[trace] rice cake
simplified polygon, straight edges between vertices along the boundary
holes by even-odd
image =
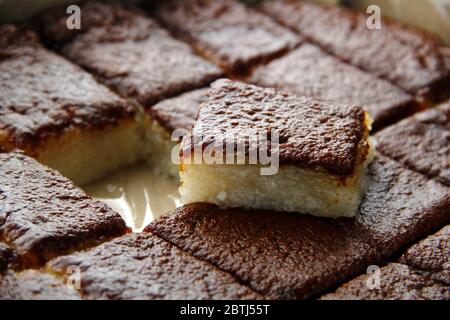
[[[89,247],[112,237],[125,234],[128,230],[119,214],[111,210],[106,204],[92,199],[60,174],[38,163],[34,160],[22,154],[13,152],[0,154],[0,241],[7,245],[17,256],[19,267],[33,267],[41,265],[55,256],[69,252],[73,250]]]
[[[243,73],[254,65],[269,60],[286,52],[295,47],[301,40],[300,36],[296,35],[290,30],[280,26],[270,18],[246,6],[238,1],[230,0],[191,0],[187,1],[169,1],[159,5],[154,13],[164,24],[194,46],[199,53],[232,73]]]
[[[365,271],[368,266],[381,263],[434,229],[449,222],[450,208],[448,201],[450,192],[448,188],[404,167],[386,157],[378,155],[369,167],[368,189],[359,214],[356,218],[342,218],[338,220],[319,219],[311,216],[267,211],[247,211],[240,209],[222,210],[213,205],[201,203],[187,205],[157,219],[148,226],[148,230],[199,258],[207,261],[230,273],[254,290],[270,298],[283,299],[310,298],[334,288],[339,284]]]
[[[44,49],[39,43],[35,34],[11,25],[2,25],[0,29],[0,113],[0,146],[5,151],[20,149],[41,162],[57,170],[63,175],[80,185],[94,180],[122,166],[136,162],[141,156],[141,145],[144,133],[136,117],[136,110],[122,99],[105,87],[97,83],[92,76],[64,59]]]
[[[317,47],[310,44],[304,44],[299,48],[278,59],[272,61],[268,64],[256,67],[249,80],[254,84],[266,87],[270,87],[304,96],[309,96],[318,100],[362,106],[368,111],[374,121],[373,126],[376,130],[418,111],[419,106],[410,95],[386,81],[340,61],[336,58],[327,54]]]
[[[394,22],[383,16],[381,22],[382,28],[378,30],[372,30],[367,27],[367,20],[368,16],[364,13],[341,7],[317,4],[310,1],[298,1],[292,0],[274,1],[266,0],[259,6],[262,10],[283,24],[297,31],[339,58],[389,81],[411,94],[425,97],[434,102],[444,99],[450,93],[450,71],[447,67],[440,49],[440,43],[433,37],[428,34]]]
[[[62,54],[91,72],[103,82],[117,90],[121,95],[139,103],[146,108],[163,99],[191,90],[205,86],[220,76],[222,72],[219,68],[196,55],[188,45],[175,39],[153,19],[144,15],[142,11],[133,6],[111,2],[90,1],[80,6],[83,16],[83,27],[79,30],[69,30],[65,27],[66,21],[66,15],[65,8],[61,8],[42,16],[43,34],[47,41],[59,49]]]
[[[67,268],[71,266],[79,267],[81,271],[81,294],[88,299],[231,299],[257,299],[262,297],[235,281],[233,277],[226,273],[203,261],[198,260],[174,246],[148,232],[137,234],[130,234],[86,251],[58,258],[47,264],[46,270],[67,278]]]
[[[361,107],[335,105],[277,92],[273,90],[223,79],[213,83],[208,94],[208,101],[203,103],[191,135],[185,138],[182,147],[180,174],[181,181],[180,194],[183,203],[204,202],[216,204],[222,207],[235,207],[269,209],[313,214],[319,216],[335,217],[355,215],[364,191],[366,167],[373,157],[373,150],[369,135],[370,119]],[[225,148],[219,151],[223,144],[231,145],[235,154],[239,153],[239,145],[247,149],[243,153],[231,159],[232,163],[221,161],[210,162],[207,157],[215,153],[221,159],[230,157]],[[270,132],[278,135],[278,142],[271,141],[267,149],[271,162],[268,168],[260,157],[268,143],[263,141]],[[259,149],[259,160],[251,164],[250,149]],[[238,157],[244,158],[244,163],[238,161]]]

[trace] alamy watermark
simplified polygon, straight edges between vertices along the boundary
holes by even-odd
[[[66,282],[66,286],[70,289],[76,290],[80,290],[81,288],[81,270],[78,266],[72,265],[66,269],[66,272],[68,276]]]
[[[369,274],[369,275],[366,281],[366,285],[370,290],[379,289],[381,288],[381,271],[379,266],[375,265],[370,265],[367,269],[367,274]]]
[[[69,30],[80,30],[81,28],[81,10],[79,6],[75,5],[71,5],[67,7],[66,12],[66,13],[71,15],[66,19],[66,25]]]
[[[279,152],[280,136],[278,131],[274,130],[267,131],[247,130],[238,132],[232,131],[221,132],[217,135],[213,137],[200,134],[196,131],[191,132],[185,129],[177,129],[172,132],[171,141],[184,141],[176,145],[172,150],[171,157],[173,163],[218,165],[256,165],[260,166],[260,175],[275,175],[279,169]]]
[[[381,14],[381,8],[377,5],[369,5],[367,8],[366,13],[371,15],[367,18],[366,23],[366,25],[369,30],[378,30],[382,29]]]

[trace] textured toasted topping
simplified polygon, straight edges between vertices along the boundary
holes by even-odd
[[[450,101],[435,108],[431,109],[415,115],[383,130],[377,134],[378,143],[377,148],[379,151],[415,170],[431,178],[433,178],[450,187]]]
[[[230,0],[191,0],[187,1],[169,1],[162,4],[155,10],[155,14],[159,17],[164,24],[191,41],[199,52],[228,69],[237,72],[244,70],[254,63],[260,62],[293,48],[299,43],[300,37],[276,23],[270,18],[246,6],[238,1]]]
[[[342,62],[313,45],[306,44],[281,58],[256,68],[249,80],[258,85],[275,88],[300,95],[331,102],[363,106],[370,114],[374,120],[374,128],[378,128],[401,118],[416,111],[417,107],[412,101],[412,97],[388,82],[352,66]]]
[[[3,243],[0,243],[0,272],[7,269],[10,265],[14,261],[16,257],[14,252],[10,247]]]
[[[120,235],[128,231],[119,214],[113,211],[104,203],[94,200],[58,173],[39,164],[34,160],[18,153],[0,154],[0,241],[8,245],[20,257],[20,264],[25,267],[40,265],[52,257],[72,250],[90,246],[111,237]]]
[[[450,286],[450,225],[447,225],[438,232],[430,236],[414,245],[405,252],[400,259],[400,262],[408,265],[417,270],[428,272],[433,279],[444,283]]]
[[[16,148],[28,149],[37,145],[47,138],[57,137],[66,131],[73,128],[96,129],[115,124],[120,120],[134,118],[135,110],[124,101],[105,87],[97,83],[92,76],[64,59],[44,49],[36,40],[36,35],[28,31],[22,31],[12,26],[0,26],[0,143],[6,151]]]
[[[380,278],[380,287],[372,289],[366,284],[372,280],[369,275],[362,275],[347,283],[338,288],[334,293],[328,294],[322,297],[323,300],[356,300],[354,299],[368,300],[449,300],[450,296],[448,286],[440,282],[436,281],[406,265],[395,263],[390,263],[379,270]]]
[[[81,6],[84,24],[81,30],[73,32],[61,27],[66,18],[65,7],[42,18],[44,29],[44,37],[59,48],[60,52],[76,63],[87,69],[107,84],[113,87],[123,95],[137,101],[148,108],[159,100],[207,85],[221,75],[221,70],[217,67],[196,55],[188,45],[171,37],[167,31],[162,28],[153,20],[147,17],[138,9],[117,3],[105,3],[90,1]]]
[[[411,93],[428,92],[432,95],[442,93],[434,91],[448,90],[450,84],[449,71],[440,52],[439,43],[431,36],[391,21],[383,17],[381,30],[370,30],[367,26],[367,14],[340,7],[316,4],[309,1],[299,1],[291,0],[275,1],[265,0],[259,7],[277,20],[304,35],[331,53],[352,64],[390,81]]]
[[[292,164],[307,168],[322,168],[334,174],[345,176],[352,174],[359,163],[360,144],[364,145],[363,152],[367,152],[368,146],[364,140],[367,134],[366,118],[364,110],[359,107],[336,105],[278,92],[274,90],[222,79],[212,84],[211,89],[208,94],[208,101],[202,104],[197,121],[193,129],[193,135],[204,136],[203,140],[196,142],[189,139],[184,140],[188,145],[221,143],[232,135],[239,142],[249,141],[249,146],[258,142],[252,132],[265,133],[276,131],[279,135],[279,154],[280,164]]]
[[[199,109],[201,104],[207,100],[207,89],[198,89],[181,95],[174,98],[164,100],[158,103],[149,109],[150,116],[155,119],[170,132],[176,129],[185,129],[190,130],[193,126],[198,114]]]
[[[324,296],[323,299],[425,299],[432,299],[449,300],[450,294],[448,287],[450,284],[450,266],[449,262],[450,256],[450,226],[446,226],[437,233],[430,236],[409,248],[401,257],[399,263],[391,263],[379,270],[380,278],[380,288],[372,289],[368,288],[367,282],[370,275],[366,275],[360,276],[341,286],[333,293]]]
[[[81,298],[76,291],[67,287],[65,283],[51,275],[38,271],[29,270],[19,273],[9,271],[3,274],[0,274],[0,300],[77,300]]]
[[[139,234],[131,234],[84,252],[58,258],[50,262],[46,268],[64,277],[68,277],[67,268],[74,266],[79,267],[82,273],[81,292],[85,298],[100,299],[256,299],[261,297],[244,286],[237,283],[233,277],[209,264],[193,257],[167,242],[147,232]]]

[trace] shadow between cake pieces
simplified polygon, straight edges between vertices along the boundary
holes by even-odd
[[[372,120],[361,107],[330,104],[251,85],[222,79],[213,83],[208,93],[208,100],[201,105],[198,117],[190,135],[184,138],[180,153],[181,158],[180,173],[181,184],[180,191],[182,203],[203,202],[213,203],[223,207],[261,208],[304,213],[327,217],[354,216],[364,193],[366,169],[374,154],[373,142],[369,135]]]
[[[133,163],[142,156],[139,146],[142,140],[143,132],[136,118],[137,113],[131,105],[95,80],[92,76],[63,58],[45,49],[39,42],[35,33],[10,25],[0,25],[0,147],[5,151],[20,149],[41,162],[55,169],[78,184],[84,184],[102,176],[124,165]]]

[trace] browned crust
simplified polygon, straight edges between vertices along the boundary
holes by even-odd
[[[75,290],[69,288],[65,283],[51,275],[37,270],[28,270],[18,273],[11,271],[6,272],[0,275],[0,300],[77,300],[81,298]]]
[[[322,299],[332,300],[335,299],[372,299],[376,300],[387,299],[417,299],[450,300],[450,291],[447,289],[450,284],[450,267],[449,263],[450,255],[450,226],[446,226],[435,234],[430,236],[409,248],[401,257],[399,263],[391,263],[383,267],[379,270],[380,280],[380,287],[371,289],[366,285],[370,277],[374,278],[374,274],[364,275],[360,276],[339,287],[335,292],[325,295]]]
[[[0,199],[2,204],[0,214],[0,240],[13,250],[18,257],[20,267],[32,267],[41,265],[53,257],[61,254],[91,246],[115,236],[127,233],[128,229],[119,214],[113,211],[106,205],[91,198],[58,173],[39,164],[34,160],[20,153],[0,153]]]
[[[363,106],[370,114],[374,120],[374,131],[416,111],[420,108],[410,95],[388,82],[345,63],[327,54],[317,47],[310,44],[304,44],[287,55],[268,64],[256,68],[249,80],[258,85],[270,87],[300,95],[309,96],[316,99],[331,102]]]
[[[296,46],[302,41],[301,37],[282,27],[266,16],[234,0],[222,0],[216,1],[196,0],[192,1],[169,1],[158,6],[153,12],[160,20],[166,26],[180,37],[185,39],[194,46],[199,53],[220,66],[232,74],[243,74],[255,64],[266,62],[287,52]]]
[[[295,1],[291,0],[275,1],[265,0],[259,8],[277,20],[309,38],[327,51],[334,54],[343,60],[390,81],[412,94],[416,94],[430,100],[438,100],[443,95],[447,95],[450,84],[449,70],[441,54],[440,45],[436,38],[424,32],[402,25],[387,18],[383,17],[383,30],[369,30],[366,26],[367,17],[364,13],[340,7],[317,4],[307,1]]]
[[[240,284],[230,275],[203,261],[197,259],[167,242],[148,232],[143,232],[139,234],[130,234],[86,251],[58,258],[50,262],[45,269],[66,279],[69,275],[66,270],[73,265],[79,267],[82,275],[81,292],[84,298],[93,299],[223,299],[259,299],[261,296]]]
[[[241,83],[225,79],[221,79],[213,83],[208,94],[208,101],[202,104],[199,115],[191,136],[204,137],[199,141],[193,141],[188,137],[185,141],[182,151],[187,151],[194,148],[200,144],[203,149],[208,145],[221,144],[227,135],[233,133],[237,142],[247,146],[256,145],[257,139],[252,132],[266,133],[270,136],[271,130],[279,133],[279,164],[291,164],[306,168],[321,168],[341,177],[351,176],[360,162],[359,154],[366,155],[369,148],[366,140],[368,132],[366,114],[362,108],[348,105],[334,105],[305,98],[278,92],[274,90]]]
[[[0,89],[2,93],[0,97],[0,143],[6,151],[18,148],[30,151],[34,150],[49,139],[54,138],[74,130],[102,130],[108,127],[115,126],[121,121],[134,119],[136,113],[133,107],[106,88],[95,81],[93,77],[64,59],[44,49],[37,41],[36,35],[29,31],[20,30],[17,26],[0,26],[0,52],[7,52],[0,61]]]
[[[44,37],[50,44],[58,48],[61,53],[73,61],[94,74],[103,82],[116,90],[123,96],[138,102],[146,108],[163,99],[175,96],[183,92],[203,87],[222,75],[220,68],[194,54],[189,45],[175,39],[153,19],[144,15],[142,11],[134,7],[113,2],[88,1],[81,6],[85,23],[82,32],[72,33],[61,27],[66,15],[62,8],[43,16],[41,20]]]
[[[185,93],[179,96],[161,101],[149,109],[148,111],[152,119],[154,119],[165,128],[166,128],[169,133],[177,129],[183,129],[190,130],[193,126],[198,114],[201,104],[207,100],[207,88],[203,88]]]
[[[408,167],[425,175],[431,178],[435,179],[450,187],[450,101],[435,108],[424,111],[402,121],[379,132],[376,137],[378,141],[377,149],[384,154],[402,163]]]

